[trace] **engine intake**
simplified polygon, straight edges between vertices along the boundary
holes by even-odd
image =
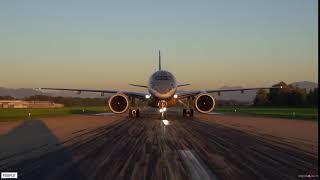
[[[129,101],[127,96],[123,94],[118,94],[114,95],[109,99],[108,104],[112,112],[117,113],[122,113],[126,112],[129,107]]]
[[[199,95],[198,95],[195,100],[195,102],[194,100],[195,106],[197,110],[198,111],[202,113],[208,113],[212,111],[215,107],[215,101],[214,97],[206,93],[204,93]]]

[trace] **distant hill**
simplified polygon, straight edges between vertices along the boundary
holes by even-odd
[[[51,94],[45,93],[43,93],[30,88],[23,88],[15,89],[0,87],[0,96],[10,96],[19,99],[23,99],[23,98],[35,95],[49,95]]]
[[[299,81],[301,82],[296,82],[289,84],[292,85],[294,87],[300,87],[298,88],[306,89],[308,91],[312,90],[310,89],[318,88],[318,84],[313,82],[307,81]]]
[[[23,99],[30,96],[39,95],[57,96],[70,97],[77,97],[88,98],[97,98],[101,97],[100,95],[93,93],[82,93],[79,95],[73,92],[61,91],[41,91],[30,88],[19,88],[17,89],[0,87],[0,96],[11,96],[18,99]]]

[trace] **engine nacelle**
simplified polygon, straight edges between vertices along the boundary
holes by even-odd
[[[195,107],[197,110],[198,111],[202,113],[208,113],[212,111],[215,107],[215,101],[214,97],[209,94],[205,93],[201,93],[203,94],[199,94],[196,98],[194,102]]]
[[[129,98],[124,94],[117,94],[113,95],[113,96],[109,98],[108,103],[109,106],[112,112],[117,113],[123,113],[127,111],[129,107]]]

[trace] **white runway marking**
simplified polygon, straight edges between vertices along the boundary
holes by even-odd
[[[113,115],[115,113],[99,113],[94,115],[98,116],[104,116]]]
[[[214,115],[223,115],[223,113],[216,112],[212,112],[207,114]]]
[[[213,180],[217,179],[203,163],[197,159],[191,151],[187,150],[183,150],[179,151],[180,156],[181,155],[183,162],[186,166],[187,167],[190,174],[191,179],[198,180]]]
[[[171,123],[167,120],[162,120],[162,123],[167,126],[168,125]]]

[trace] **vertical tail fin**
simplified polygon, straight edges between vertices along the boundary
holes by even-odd
[[[161,70],[161,54],[159,49],[159,70]]]

